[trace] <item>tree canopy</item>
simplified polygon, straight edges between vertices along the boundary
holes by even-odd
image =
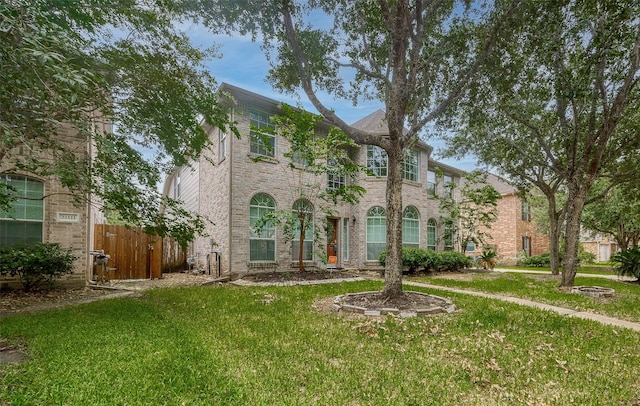
[[[636,2],[612,2],[596,0],[563,2],[523,1],[516,24],[509,24],[495,45],[495,52],[489,55],[476,80],[460,103],[461,120],[447,121],[448,126],[458,124],[450,144],[453,155],[472,152],[483,162],[524,187],[536,187],[546,196],[549,208],[552,267],[557,268],[559,238],[563,231],[566,239],[562,282],[563,286],[572,286],[577,267],[581,217],[584,206],[591,202],[590,192],[597,179],[605,177],[622,183],[633,177],[640,149],[638,112],[640,108],[638,82],[640,76],[640,5]],[[561,205],[556,199],[559,190],[566,190],[566,201]]]
[[[201,229],[204,221],[180,209],[178,202],[163,198],[158,191],[162,171],[175,165],[185,165],[207,148],[210,142],[201,123],[206,123],[223,128],[228,125],[227,117],[217,100],[215,80],[205,71],[203,62],[214,54],[193,47],[185,34],[176,28],[183,17],[177,3],[171,0],[136,2],[108,0],[84,1],[29,0],[7,0],[0,5],[0,161],[2,172],[16,172],[38,176],[56,176],[67,189],[79,199],[95,196],[128,223],[147,227],[149,231],[163,235],[174,234],[184,242]],[[64,127],[69,127],[94,148],[93,158],[82,159],[61,136]],[[0,192],[0,203],[6,207],[15,196],[5,187]],[[185,227],[185,216],[190,220]]]
[[[517,4],[517,0],[504,2],[424,1],[315,0],[310,1],[277,0],[257,2],[218,2],[210,0],[194,0],[186,3],[200,20],[213,30],[223,29],[260,36],[271,62],[270,81],[279,89],[290,92],[303,91],[321,115],[359,144],[377,145],[387,151],[388,167],[386,200],[387,230],[384,296],[402,295],[402,166],[405,153],[424,131],[424,127],[445,111],[459,95],[491,49],[500,28]],[[350,100],[355,104],[362,100],[375,99],[384,103],[389,134],[370,134],[348,125],[331,109],[330,102],[321,100],[320,92],[326,92],[332,97]]]

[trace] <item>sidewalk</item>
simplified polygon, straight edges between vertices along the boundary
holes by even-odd
[[[407,281],[403,281],[404,285],[421,287],[481,297],[503,301],[536,308],[549,311],[555,312],[561,315],[596,321],[603,324],[626,328],[640,332],[640,323],[623,320],[587,312],[582,312],[571,309],[555,306],[514,297],[499,295],[476,291],[432,285],[427,283]],[[512,272],[511,270],[496,270],[494,271],[505,272],[503,271]],[[532,273],[547,273],[549,272],[532,271]],[[606,277],[609,275],[600,275]]]
[[[635,281],[636,278],[624,276],[599,274],[595,274],[577,273],[575,277],[589,277],[606,279],[620,281]],[[536,274],[551,275],[549,270],[542,271],[532,270],[501,269],[496,268],[492,271],[503,273],[513,273]]]

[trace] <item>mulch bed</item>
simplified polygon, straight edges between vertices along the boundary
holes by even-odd
[[[435,297],[409,291],[405,291],[402,296],[393,298],[386,298],[380,293],[373,293],[353,295],[346,295],[343,299],[343,304],[371,309],[394,308],[403,311],[407,310],[426,309],[436,306],[442,305],[442,299]]]
[[[324,271],[311,270],[307,271],[277,272],[262,273],[245,276],[241,279],[252,282],[281,283],[286,282],[307,281],[333,279],[351,278],[355,276],[347,272],[336,270],[338,271]]]

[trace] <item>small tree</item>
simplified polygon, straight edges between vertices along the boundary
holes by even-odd
[[[461,184],[459,196],[456,196],[454,183],[444,185],[449,192],[438,196],[441,211],[447,214],[445,222],[449,230],[456,229],[456,234],[459,252],[464,253],[469,242],[481,245],[486,244],[491,237],[488,231],[497,219],[497,201],[502,197],[493,186],[487,183],[487,174],[479,171],[465,173]],[[437,174],[438,179],[442,179],[442,173],[438,169]],[[449,239],[454,236],[444,236]]]
[[[280,226],[287,242],[298,241],[298,264],[300,272],[304,270],[304,242],[311,238],[314,242],[320,239],[318,227],[314,227],[314,208],[323,214],[323,218],[333,213],[336,205],[340,203],[355,204],[365,192],[364,188],[346,180],[355,178],[365,168],[353,162],[349,156],[349,149],[357,146],[345,133],[334,127],[329,128],[327,134],[321,136],[315,133],[321,125],[323,117],[282,103],[280,107],[282,114],[271,118],[275,128],[260,128],[261,133],[274,133],[289,143],[290,149],[283,154],[287,163],[281,167],[288,172],[286,178],[290,180],[289,188],[295,201],[292,209],[275,210],[265,213],[252,227],[259,232],[265,227]],[[265,156],[255,157],[254,161],[264,160]],[[270,146],[267,141],[263,145]]]

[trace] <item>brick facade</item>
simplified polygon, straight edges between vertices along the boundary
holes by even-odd
[[[93,244],[93,225],[102,220],[102,214],[95,209],[96,204],[89,204],[85,201],[81,202],[75,199],[56,177],[38,177],[31,174],[12,170],[11,161],[3,161],[0,167],[0,173],[7,174],[23,175],[30,179],[42,182],[44,186],[44,210],[42,242],[49,243],[59,243],[63,249],[70,249],[77,258],[74,264],[74,269],[71,275],[60,280],[60,284],[71,285],[84,285],[87,279],[91,278],[93,273],[93,259],[89,256],[89,251]],[[78,136],[75,130],[68,126],[63,126],[56,134],[60,142],[76,153],[78,160],[85,159],[93,154],[92,146],[84,137]],[[0,283],[15,284],[15,279],[8,277],[0,278]],[[53,159],[49,154],[43,154],[39,159],[43,162],[49,161]],[[19,157],[21,150],[15,151]]]
[[[181,198],[190,210],[194,210],[210,219],[206,237],[198,237],[189,250],[199,268],[205,268],[212,257],[211,251],[221,252],[221,272],[235,277],[250,273],[270,271],[289,271],[297,267],[297,261],[293,261],[291,244],[287,242],[281,229],[276,229],[275,248],[275,261],[249,261],[250,222],[249,209],[251,198],[261,192],[275,200],[276,209],[290,209],[303,191],[317,209],[321,202],[313,198],[314,190],[301,188],[301,184],[327,185],[326,175],[312,179],[303,171],[289,168],[284,154],[290,146],[281,138],[276,138],[274,157],[255,162],[256,155],[250,151],[250,124],[249,111],[254,110],[270,115],[278,114],[278,102],[227,84],[222,89],[231,94],[235,100],[231,105],[232,116],[241,134],[240,139],[227,133],[224,149],[221,144],[221,131],[215,127],[207,129],[213,144],[210,153],[203,157],[190,168],[184,168],[180,173]],[[357,205],[338,204],[333,207],[331,215],[327,218],[316,209],[314,220],[315,227],[322,227],[326,218],[337,227],[338,268],[380,268],[378,261],[366,261],[366,230],[368,210],[376,206],[385,207],[386,179],[369,176],[362,173],[354,181],[366,189],[366,193]],[[416,148],[418,155],[418,179],[414,181],[405,180],[403,186],[403,207],[414,206],[419,214],[419,245],[426,248],[426,223],[430,218],[438,223],[438,235],[442,236],[442,217],[438,209],[438,200],[427,197],[426,184],[427,168],[435,165],[458,180],[462,171],[429,160],[431,148],[421,142]],[[366,166],[367,146],[362,146],[349,152],[353,160]],[[165,193],[172,190],[177,179],[175,173],[168,178]],[[323,231],[314,249],[327,246],[327,239]],[[185,182],[184,177],[185,169],[198,177],[197,181]],[[309,266],[322,266],[319,255],[315,254]],[[371,118],[383,117],[383,113],[377,112]],[[343,251],[343,243],[347,244],[348,252]],[[439,249],[444,248],[440,237]],[[364,120],[362,125],[370,125]]]
[[[488,231],[492,238],[489,243],[497,248],[499,263],[506,265],[514,265],[518,254],[527,248],[523,238],[528,240],[530,248],[526,254],[533,255],[539,255],[549,251],[549,240],[547,235],[538,232],[536,224],[530,213],[527,220],[523,218],[523,204],[514,187],[495,175],[489,174],[488,181],[502,196],[497,205],[498,216],[497,220]],[[477,247],[475,251],[467,253],[471,255],[479,255],[482,247]]]

